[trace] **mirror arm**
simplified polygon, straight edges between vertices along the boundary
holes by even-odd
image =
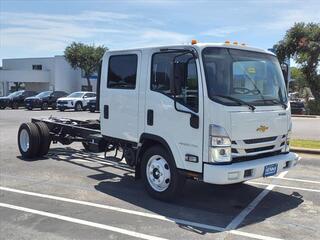
[[[194,129],[198,129],[199,127],[199,116],[196,114],[190,111],[187,111],[179,109],[177,107],[176,95],[173,95],[174,101],[174,106],[176,111],[179,112],[185,113],[188,114],[192,115],[190,117],[190,123],[191,127],[196,128]],[[191,120],[194,120],[196,117],[196,121],[195,122]]]

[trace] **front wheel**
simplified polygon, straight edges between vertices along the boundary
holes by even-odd
[[[74,110],[77,111],[82,111],[83,109],[82,103],[81,102],[77,102],[75,105]]]
[[[160,200],[167,201],[173,200],[180,192],[182,189],[185,181],[184,177],[180,175],[170,154],[163,147],[159,146],[154,146],[149,149],[144,153],[141,166],[142,179],[143,179],[145,187],[148,193],[153,197]]]

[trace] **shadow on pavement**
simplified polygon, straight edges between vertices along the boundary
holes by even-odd
[[[182,194],[173,202],[169,203],[156,200],[150,197],[144,189],[142,182],[134,179],[134,170],[122,163],[118,163],[111,158],[105,160],[95,154],[67,147],[68,148],[55,148],[50,150],[48,157],[54,160],[67,162],[82,167],[94,170],[98,173],[87,177],[97,180],[97,184],[95,186],[96,190],[134,205],[139,208],[167,217],[174,221],[174,219],[181,219],[189,221],[211,225],[224,228],[260,193],[265,189],[246,184],[220,186],[203,183],[204,182],[187,181]],[[271,190],[267,195],[269,200],[266,207],[263,200],[257,208],[263,209],[263,215],[255,216],[251,214],[249,219],[243,222],[243,226],[261,222],[271,217],[298,207],[303,201],[302,196],[298,194],[293,194],[289,195]],[[204,234],[208,232],[214,232],[207,229],[197,228],[193,226],[183,225],[176,223],[182,228],[200,234]],[[85,160],[83,161],[72,161],[76,159]],[[113,172],[107,170],[111,168]]]

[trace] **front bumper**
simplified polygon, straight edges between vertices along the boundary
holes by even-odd
[[[74,102],[67,101],[69,102],[65,103],[59,103],[58,101],[57,106],[57,108],[62,108],[67,109],[74,108]]]
[[[253,160],[225,165],[204,164],[203,177],[204,182],[215,184],[220,184],[220,185],[237,183],[245,181],[252,179],[259,178],[263,177],[264,169],[266,165],[274,164],[278,164],[276,175],[283,171],[285,171],[293,167],[298,163],[299,157],[297,154],[290,152],[290,153],[257,159],[258,160]]]

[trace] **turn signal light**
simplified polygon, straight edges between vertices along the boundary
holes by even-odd
[[[225,44],[230,44],[230,42],[231,41],[227,40],[226,39]]]
[[[197,40],[193,39],[192,39],[191,43],[192,45],[197,44]]]
[[[233,42],[234,45],[238,45],[238,42],[236,41]]]

